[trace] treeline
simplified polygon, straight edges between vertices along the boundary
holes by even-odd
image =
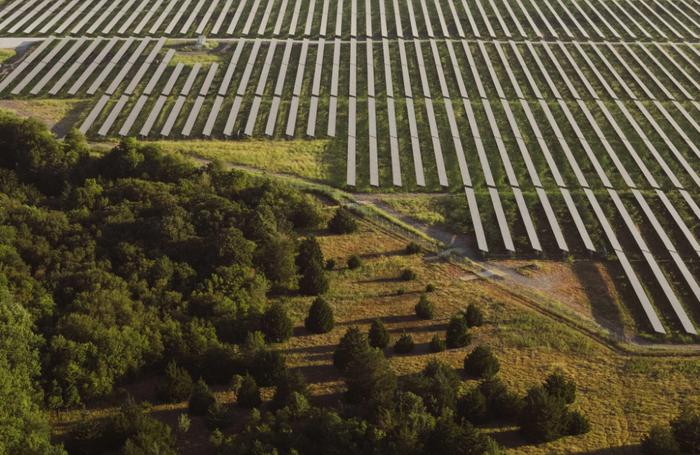
[[[328,283],[317,242],[306,234],[324,224],[323,214],[316,200],[291,188],[212,165],[202,169],[151,146],[126,140],[102,156],[92,153],[83,136],[73,131],[60,142],[40,123],[0,113],[0,353],[0,400],[18,405],[0,408],[0,452],[37,453],[48,450],[48,428],[41,409],[60,409],[79,406],[112,393],[116,386],[145,374],[162,374],[171,364],[211,383],[228,383],[234,374],[251,374],[262,384],[275,382],[275,372],[285,359],[267,345],[290,337],[292,325],[282,304],[271,305],[269,296],[292,293],[317,294],[327,291]],[[333,224],[336,229],[347,229],[347,215],[343,210]]]

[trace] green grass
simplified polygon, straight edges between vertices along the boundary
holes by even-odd
[[[2,63],[12,58],[16,55],[16,53],[15,49],[8,49],[2,48],[4,49],[0,49],[0,63]]]

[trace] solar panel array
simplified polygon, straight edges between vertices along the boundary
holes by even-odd
[[[698,172],[700,53],[695,42],[700,31],[700,8],[687,0],[571,0],[438,0],[325,0],[319,3],[296,0],[67,1],[12,1],[0,13],[0,34],[51,34],[1,73],[0,97],[94,97],[94,103],[76,126],[94,138],[136,135],[147,138],[327,137],[345,155],[347,186],[399,187],[460,190],[477,250],[483,253],[588,254],[614,256],[652,331],[663,333],[672,328],[693,334],[700,309],[700,244],[697,240],[700,208],[696,202],[700,180]],[[209,59],[189,63],[178,54],[193,41],[166,42],[165,36],[186,36],[208,34],[220,37],[219,46]]]

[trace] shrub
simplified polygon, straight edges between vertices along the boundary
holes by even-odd
[[[272,403],[273,409],[280,409],[285,407],[294,401],[293,394],[299,394],[305,397],[308,393],[306,381],[302,373],[296,370],[289,371],[278,380],[275,386],[275,392],[273,396]]]
[[[321,263],[313,262],[308,267],[303,270],[301,278],[299,280],[299,290],[304,295],[318,295],[326,293],[329,287],[329,282]]]
[[[488,417],[491,419],[514,421],[518,419],[524,404],[522,399],[514,392],[510,392],[502,381],[497,378],[491,378],[483,381],[479,386],[479,391],[483,394],[487,401]]]
[[[451,349],[467,346],[471,341],[471,337],[468,331],[467,324],[462,316],[455,316],[451,318],[446,331],[446,346]]]
[[[526,397],[520,419],[520,431],[526,438],[532,442],[545,442],[552,441],[560,437],[566,433],[567,415],[566,404],[562,398],[550,395],[542,386],[531,388]]]
[[[229,423],[228,416],[226,410],[223,406],[217,402],[214,405],[210,406],[205,417],[205,423],[206,427],[210,430],[220,429],[225,427]]]
[[[333,259],[328,259],[325,264],[325,269],[329,271],[331,271],[335,268],[336,264],[336,261]]]
[[[347,262],[347,264],[349,269],[353,270],[358,268],[362,266],[362,261],[360,257],[356,255],[351,255]]]
[[[261,321],[261,328],[267,339],[271,342],[281,342],[285,341],[291,337],[293,329],[293,324],[284,307],[280,302],[275,302],[264,314]]]
[[[683,408],[678,417],[671,421],[670,425],[675,438],[681,451],[687,453],[697,453],[700,447],[700,411],[687,408]]]
[[[670,427],[657,425],[652,427],[647,435],[645,435],[641,442],[641,452],[647,455],[680,455],[681,451]]]
[[[560,371],[555,371],[546,378],[544,385],[544,387],[549,394],[561,398],[566,404],[570,404],[575,401],[576,393],[576,385],[574,381],[569,379]]]
[[[355,232],[358,228],[357,223],[353,216],[347,208],[341,207],[336,210],[335,216],[329,221],[328,228],[333,234],[347,234]]]
[[[447,346],[445,340],[441,338],[440,338],[438,334],[434,335],[430,342],[429,347],[430,347],[430,351],[435,353],[445,351]]]
[[[464,360],[464,368],[467,374],[479,378],[490,378],[496,375],[500,367],[499,363],[489,347],[479,345],[467,355]]]
[[[439,420],[435,427],[428,436],[426,443],[426,453],[433,455],[468,455],[472,454],[489,455],[493,455],[501,453],[499,446],[488,436],[482,433],[469,424],[459,425],[451,419],[444,418]]]
[[[426,285],[425,292],[427,293],[431,293],[435,291],[436,289],[435,285],[431,283],[430,283]]]
[[[253,408],[259,406],[261,402],[260,390],[254,378],[250,375],[246,374],[237,393],[237,401],[240,406],[246,408]]]
[[[386,405],[392,400],[397,387],[396,378],[382,352],[378,350],[369,348],[359,354],[351,360],[345,372],[347,389],[346,396],[351,403],[361,403],[372,407]]]
[[[473,424],[480,424],[486,422],[488,414],[487,403],[486,397],[481,392],[478,388],[474,388],[464,395],[459,398],[457,402],[457,416],[463,421],[467,421]]]
[[[372,322],[368,335],[369,345],[374,348],[383,349],[388,345],[390,340],[390,336],[385,326],[381,320],[377,319]]]
[[[566,420],[566,433],[569,435],[579,435],[584,434],[590,431],[590,423],[587,417],[578,411],[572,411],[567,414]]]
[[[180,402],[188,399],[192,390],[193,382],[188,372],[183,368],[178,367],[173,360],[167,366],[165,372],[165,376],[157,389],[157,395],[160,401],[169,403]]]
[[[308,316],[305,320],[305,326],[307,330],[313,333],[326,333],[332,330],[334,326],[334,319],[333,310],[326,300],[320,297],[317,297],[312,304],[309,310]]]
[[[205,382],[200,378],[193,386],[188,405],[188,410],[190,414],[195,415],[202,416],[206,414],[210,407],[216,403],[216,399]]]
[[[247,356],[245,366],[247,370],[255,379],[260,386],[271,386],[285,374],[287,370],[285,357],[283,353],[279,351],[266,348],[255,352]]]
[[[468,327],[475,327],[483,325],[483,314],[481,310],[474,304],[470,303],[465,311],[464,317]]]
[[[432,414],[436,416],[443,415],[447,412],[453,412],[455,408],[457,399],[457,392],[461,383],[460,378],[455,369],[443,362],[433,359],[428,362],[423,371],[416,375],[407,377],[406,389],[422,397],[427,407]]]
[[[397,340],[394,346],[394,352],[398,354],[407,354],[413,351],[415,347],[415,344],[411,336],[405,333]]]
[[[406,254],[416,254],[420,253],[422,249],[420,245],[418,243],[411,241],[413,242],[410,242],[406,245],[405,250]]]
[[[418,277],[417,276],[416,272],[409,268],[407,268],[402,271],[400,275],[400,279],[403,281],[410,281],[414,280]]]
[[[420,318],[426,320],[433,319],[435,311],[435,307],[433,303],[428,300],[427,296],[424,293],[420,298],[418,303],[414,307],[416,315]]]
[[[356,327],[351,327],[346,332],[341,339],[338,346],[335,351],[333,357],[333,363],[335,367],[343,371],[344,371],[351,361],[370,349],[366,336]]]

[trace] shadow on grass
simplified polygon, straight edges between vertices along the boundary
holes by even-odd
[[[79,126],[77,123],[81,115],[88,108],[90,101],[84,101],[75,104],[75,105],[64,117],[53,126],[51,130],[59,138],[65,137],[67,133],[71,130],[71,128]]]
[[[605,327],[619,334],[623,333],[623,322],[621,312],[609,290],[600,271],[593,262],[585,261],[575,261],[572,268],[585,293],[587,298],[591,303],[591,311],[594,319],[600,326]]]

